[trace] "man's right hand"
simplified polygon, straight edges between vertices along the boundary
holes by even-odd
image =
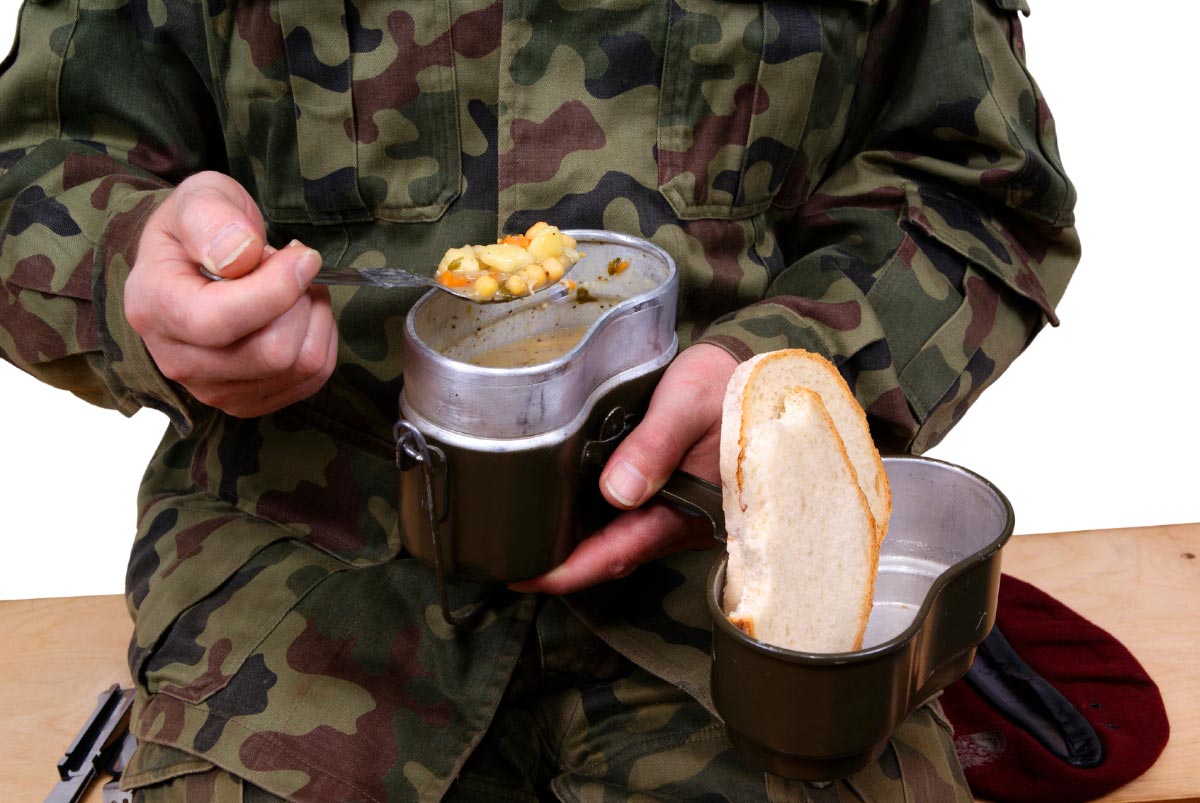
[[[147,221],[140,238],[136,262],[125,285],[124,308],[128,322],[142,338],[162,374],[183,386],[197,400],[238,417],[252,417],[272,412],[314,394],[331,376],[337,355],[337,334],[327,288],[309,285],[321,266],[321,254],[296,242],[277,251],[266,243],[264,222],[255,204],[241,185],[223,173],[203,172],[185,179]],[[199,266],[232,281],[214,281],[201,274]]]

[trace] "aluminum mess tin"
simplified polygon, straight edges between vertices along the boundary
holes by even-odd
[[[434,566],[439,560],[447,575],[509,582],[540,575],[562,562],[577,540],[581,508],[600,508],[598,487],[584,457],[590,445],[602,440],[618,440],[625,430],[601,433],[605,422],[642,412],[658,379],[679,348],[674,330],[679,281],[673,259],[659,247],[634,236],[595,230],[567,230],[585,255],[570,273],[571,279],[589,288],[591,300],[581,304],[573,294],[545,301],[542,294],[508,304],[477,305],[440,292],[427,293],[410,310],[403,333],[404,383],[399,402],[401,426],[417,430],[431,451],[429,466],[399,472],[401,538],[411,554]],[[467,362],[482,353],[535,335],[584,326],[588,327],[576,346],[552,361],[521,368],[485,368]],[[607,268],[612,259],[628,259],[630,267],[610,277]]]
[[[861,650],[846,653],[814,654],[779,648],[754,640],[727,620],[722,608],[725,560],[718,560],[710,575],[707,594],[713,625],[711,690],[714,704],[737,751],[750,763],[779,775],[813,782],[847,776],[877,760],[895,729],[908,714],[970,668],[977,647],[994,624],[1001,568],[1000,551],[1014,530],[1013,510],[1004,495],[984,478],[958,466],[921,457],[888,457],[883,460],[891,487],[893,507],[887,535],[882,545],[873,606]]]

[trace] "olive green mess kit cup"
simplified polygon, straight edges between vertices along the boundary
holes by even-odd
[[[462,624],[447,605],[446,585],[453,577],[506,583],[540,575],[562,562],[586,529],[613,512],[601,499],[596,482],[606,459],[643,413],[656,383],[679,349],[674,330],[679,279],[671,256],[638,237],[597,230],[567,230],[585,255],[570,274],[587,293],[571,292],[546,301],[541,294],[509,304],[476,305],[443,293],[428,292],[411,309],[404,328],[404,383],[395,427],[402,539],[409,553],[436,569],[443,617],[452,624]],[[894,503],[887,536],[882,546],[873,608],[860,651],[818,655],[779,648],[754,640],[729,622],[722,609],[725,558],[716,559],[705,589],[713,623],[711,696],[736,750],[751,764],[786,777],[820,782],[848,775],[876,760],[905,716],[966,672],[995,619],[1002,547],[1013,531],[1013,510],[1004,495],[984,478],[952,464],[920,457],[884,457]],[[579,342],[554,360],[516,368],[482,367],[469,362],[483,353],[542,333],[585,327]],[[725,538],[719,487],[678,472],[659,495],[711,518],[718,539]],[[629,269],[613,272],[605,269],[616,260],[629,260]]]

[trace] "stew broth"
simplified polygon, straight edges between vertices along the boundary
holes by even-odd
[[[585,325],[542,333],[519,339],[501,346],[484,351],[467,360],[471,364],[483,367],[498,368],[522,368],[549,362],[565,354],[580,341],[590,326]]]

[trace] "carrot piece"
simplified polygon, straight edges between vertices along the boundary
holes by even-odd
[[[470,284],[474,281],[472,278],[456,272],[447,271],[437,276],[437,281],[447,287],[456,288],[464,287]]]
[[[514,245],[523,248],[527,248],[531,242],[529,238],[521,234],[508,234],[501,241],[502,244]]]

